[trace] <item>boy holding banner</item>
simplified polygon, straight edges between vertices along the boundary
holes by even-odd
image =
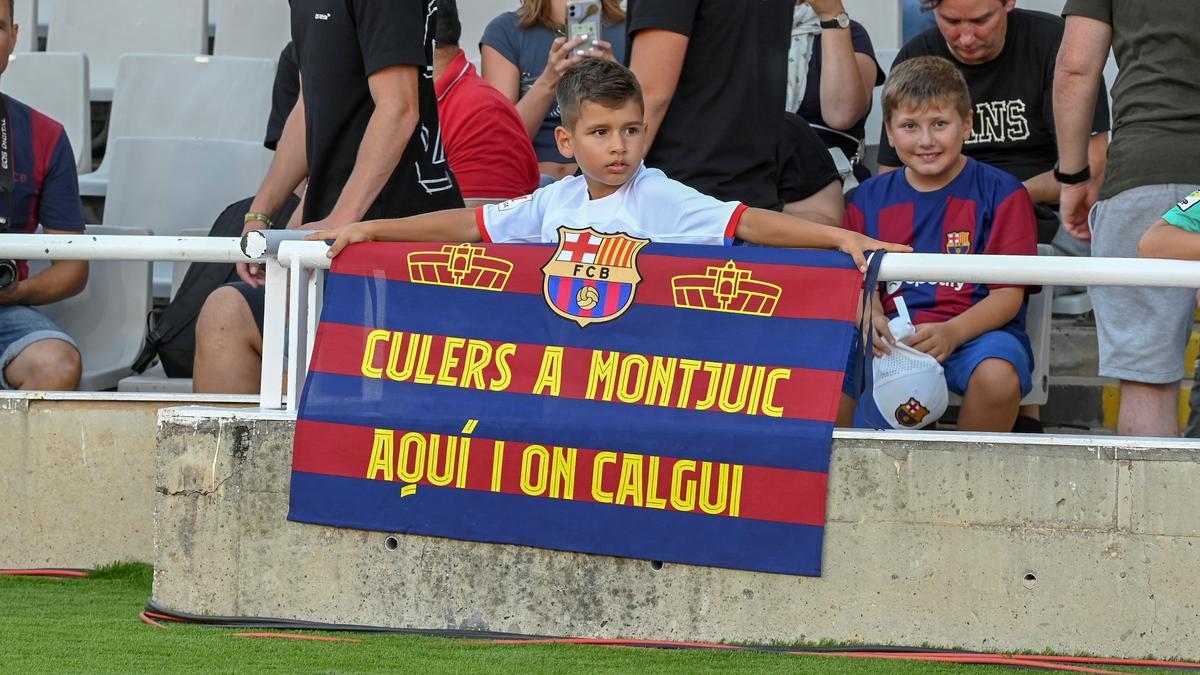
[[[556,241],[559,226],[577,229],[591,227],[602,233],[620,232],[658,242],[723,245],[737,239],[770,246],[838,249],[850,255],[860,269],[865,270],[864,251],[880,249],[901,252],[912,251],[908,245],[885,243],[858,233],[819,224],[779,213],[712,198],[667,177],[660,171],[641,164],[646,151],[643,96],[634,74],[619,64],[590,58],[571,69],[561,80],[556,91],[564,124],[555,130],[560,152],[578,162],[582,175],[564,179],[521,198],[476,209],[454,209],[404,218],[361,222],[340,229],[317,232],[305,238],[312,240],[334,240],[328,255],[334,257],[348,244],[372,241],[443,241],[525,243]]]

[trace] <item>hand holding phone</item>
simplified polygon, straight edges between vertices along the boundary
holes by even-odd
[[[601,39],[602,23],[602,11],[600,0],[573,0],[568,3],[566,21],[568,41],[575,38],[583,38],[583,42],[573,50],[572,56],[583,56],[596,48],[596,42]]]

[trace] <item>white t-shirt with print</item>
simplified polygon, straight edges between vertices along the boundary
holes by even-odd
[[[740,218],[746,207],[738,202],[723,202],[670,179],[660,170],[646,167],[642,164],[629,181],[608,197],[592,200],[589,196],[586,181],[582,176],[569,177],[537,190],[533,194],[501,203],[479,207],[476,218],[483,241],[498,243],[536,243],[557,241],[559,226],[575,229],[591,228],[601,233],[623,233],[661,243],[720,245],[731,243]]]

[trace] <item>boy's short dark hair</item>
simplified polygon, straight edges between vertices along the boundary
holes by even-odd
[[[627,68],[611,61],[593,58],[588,58],[568,70],[559,81],[556,90],[556,96],[560,107],[562,123],[565,128],[572,130],[578,120],[583,102],[591,102],[615,109],[630,101],[635,101],[644,108],[644,100],[640,85],[633,73]]]
[[[940,57],[920,56],[902,62],[893,67],[885,84],[882,96],[882,109],[885,126],[891,121],[892,115],[899,108],[909,106],[921,106],[937,103],[948,104],[957,110],[965,121],[971,110],[970,93],[963,75],[950,61]]]
[[[439,0],[438,5],[435,35],[435,42],[437,46],[458,46],[461,38],[462,28],[455,0]]]

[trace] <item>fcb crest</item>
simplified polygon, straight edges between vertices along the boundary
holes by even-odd
[[[965,254],[970,253],[971,245],[971,231],[957,231],[947,233],[945,247],[946,253],[953,254]]]
[[[622,233],[603,234],[591,229],[571,229],[564,226],[558,228],[558,246],[551,260],[543,267],[544,279],[544,296],[551,309],[560,316],[576,322],[582,327],[590,323],[606,322],[617,318],[632,305],[636,286],[642,279],[637,268],[637,254],[650,240],[631,237]]]
[[[905,427],[911,428],[919,426],[929,414],[930,410],[914,397],[910,397],[907,402],[898,406],[895,412],[895,418],[899,424]]]

